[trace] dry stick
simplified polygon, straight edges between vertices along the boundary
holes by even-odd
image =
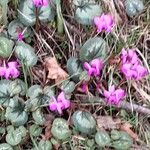
[[[114,107],[121,108],[131,111],[134,110],[132,111],[138,112],[144,114],[150,115],[150,109],[146,108],[147,107],[140,106],[136,104],[133,103],[131,107],[131,104],[128,102],[121,102],[123,103],[119,103],[121,104],[117,106],[116,105],[114,106],[113,104]]]
[[[132,112],[135,111],[133,112],[138,112],[143,114],[150,115],[150,109],[133,103],[132,104],[128,102],[124,101],[123,101],[118,105],[112,105],[113,107],[118,108],[124,109],[128,110]],[[77,94],[76,96],[79,98],[76,98],[81,100],[81,104],[79,105],[92,105],[90,104],[95,105],[100,105],[107,106],[108,104],[106,103],[101,99],[97,97],[95,97],[91,98],[90,102],[88,96],[84,96],[84,95]]]

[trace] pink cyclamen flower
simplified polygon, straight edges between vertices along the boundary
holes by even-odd
[[[97,58],[97,59],[92,60],[90,63],[86,62],[84,63],[84,67],[86,71],[87,71],[89,76],[99,76],[100,74],[101,69],[103,68],[103,64],[101,60]]]
[[[94,24],[95,24],[97,28],[97,32],[102,32],[102,30],[104,30],[108,32],[111,32],[113,25],[113,19],[111,15],[107,14],[105,16],[104,12],[101,16],[98,16],[94,17]]]
[[[50,102],[49,107],[50,110],[52,111],[56,111],[57,110],[59,114],[62,114],[62,110],[66,109],[70,107],[70,101],[65,98],[65,96],[64,92],[62,92],[58,95],[57,99],[53,96],[52,98],[53,102]]]
[[[6,66],[5,62],[3,67],[0,67],[0,75],[1,77],[5,77],[5,79],[16,78],[20,75],[20,73],[18,69],[18,65],[16,61],[11,61],[13,62],[9,62]]]
[[[24,33],[20,32],[18,34],[18,41],[22,41],[24,37],[23,38],[23,34]]]
[[[33,0],[33,4],[37,7],[46,6],[49,4],[49,0]]]
[[[115,91],[115,86],[113,85],[114,86],[110,86],[107,92],[107,90],[104,90],[104,95],[106,99],[106,101],[109,105],[110,104],[118,105],[121,100],[125,97],[125,91],[121,89],[116,89]]]
[[[84,94],[85,93],[88,91],[88,84],[84,82],[81,84],[81,90]]]
[[[121,56],[122,67],[121,65],[121,72],[125,75],[126,79],[130,79],[139,80],[141,79],[148,74],[148,73],[147,69],[143,66],[142,65],[142,64],[136,53],[137,52],[133,49],[131,49],[125,50],[123,47],[122,51]]]

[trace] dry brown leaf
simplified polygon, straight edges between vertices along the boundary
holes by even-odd
[[[120,127],[121,130],[127,132],[132,138],[137,140],[138,139],[138,135],[131,130],[132,125],[131,124],[126,122],[127,123],[122,124]]]
[[[112,117],[110,116],[99,116],[96,118],[98,127],[98,128],[102,129],[100,128],[109,129],[118,129],[120,124],[121,124],[121,120],[119,119],[112,119]]]
[[[61,81],[66,79],[69,75],[59,66],[55,57],[49,57],[45,59],[45,65],[48,71],[48,75],[47,78],[50,79],[54,79],[56,84],[61,82]]]

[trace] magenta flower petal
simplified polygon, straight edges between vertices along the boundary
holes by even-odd
[[[49,0],[33,0],[33,4],[37,7],[46,6],[49,4]]]
[[[62,92],[58,95],[57,101],[62,103],[65,110],[66,109],[70,107],[70,101],[65,98],[65,94],[66,93]]]
[[[103,64],[101,60],[99,59],[95,59],[90,62],[92,63],[90,63],[93,68],[95,68],[96,73],[94,74],[96,75],[100,75],[100,72],[103,67]]]
[[[107,14],[106,15],[104,14],[100,15],[102,16],[98,16],[94,17],[94,24],[96,25],[98,33],[99,31],[100,33],[103,29],[104,30],[108,32],[111,32],[113,25],[113,19],[111,15]]]
[[[92,68],[89,63],[85,62],[84,65],[85,70],[87,71],[89,76],[91,76],[95,75],[95,71],[96,72],[95,68]]]
[[[114,86],[110,86],[108,91],[104,90],[104,95],[106,99],[105,99],[108,104],[112,104],[116,105],[123,99],[125,95],[125,91],[121,89],[116,89],[115,91],[115,86],[113,85]]]
[[[0,67],[0,76],[3,77],[4,76],[6,72],[6,68],[4,67]]]

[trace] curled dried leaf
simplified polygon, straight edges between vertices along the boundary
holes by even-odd
[[[56,58],[52,57],[49,57],[45,59],[45,66],[48,71],[48,74],[47,78],[50,79],[54,79],[56,84],[61,82],[61,81],[66,79],[69,75],[61,68],[57,62]]]

